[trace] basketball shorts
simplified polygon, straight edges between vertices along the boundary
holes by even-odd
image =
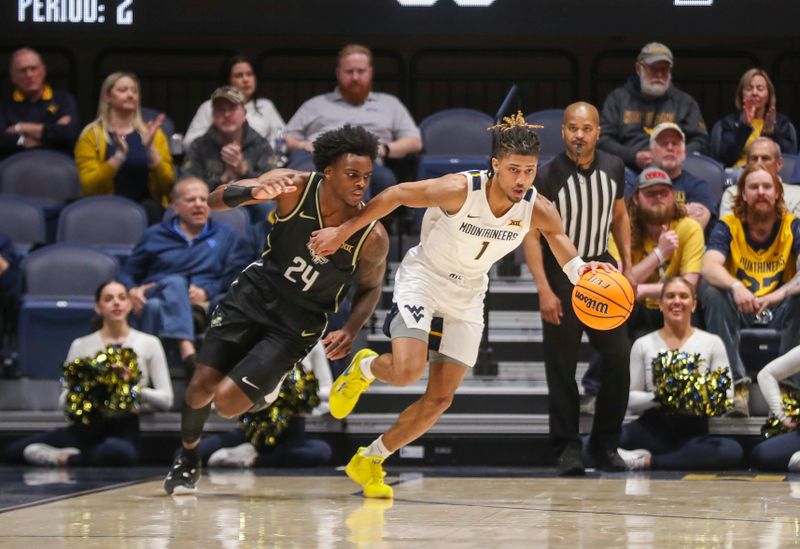
[[[211,322],[198,356],[198,362],[209,366],[225,374],[232,379],[256,405],[274,400],[281,383],[286,374],[309,353],[324,332],[327,322],[324,314],[304,310],[279,300],[268,287],[255,287],[248,278],[240,276],[238,282],[232,285],[212,315]]]
[[[481,288],[461,287],[445,277],[418,265],[401,265],[396,276],[392,311],[387,319],[386,328],[390,332],[389,337],[413,337],[414,332],[422,335],[426,334],[431,351],[471,368],[476,362],[483,332],[483,302],[485,291]],[[402,324],[396,323],[395,316],[400,316]]]

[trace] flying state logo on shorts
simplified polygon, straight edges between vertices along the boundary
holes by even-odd
[[[405,305],[404,307],[410,312],[416,322],[418,322],[424,315],[424,306],[415,306]]]

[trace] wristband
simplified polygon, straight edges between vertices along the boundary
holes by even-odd
[[[21,123],[19,122],[17,122],[14,126],[15,133],[19,135],[19,134],[23,133],[21,131]]]
[[[658,258],[659,262],[659,264],[664,262],[665,259],[663,254],[660,249],[656,247],[653,252],[656,257]]]
[[[562,269],[569,279],[572,284],[575,285],[579,279],[579,273],[580,268],[586,264],[580,256],[576,256],[563,265]]]
[[[116,151],[112,156],[112,158],[117,160],[123,163],[125,162],[127,158],[127,154],[121,151]]]
[[[385,159],[386,158],[388,158],[390,153],[390,148],[388,144],[384,143],[381,146],[383,150]]]
[[[234,208],[250,200],[252,200],[251,187],[233,184],[229,184],[223,191],[222,198],[224,204],[230,208]]]
[[[743,283],[740,281],[736,281],[731,285],[729,289],[730,291],[734,291],[737,287],[743,286]]]

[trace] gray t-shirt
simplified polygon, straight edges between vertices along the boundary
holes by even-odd
[[[345,123],[361,126],[376,135],[381,143],[388,143],[407,136],[420,137],[420,132],[406,107],[393,95],[375,92],[370,92],[365,102],[360,105],[353,105],[345,101],[337,88],[333,92],[316,96],[303,103],[286,126],[286,133],[302,140],[313,141],[322,133],[342,127]]]

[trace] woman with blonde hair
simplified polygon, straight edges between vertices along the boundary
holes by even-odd
[[[167,138],[160,128],[164,115],[146,123],[142,120],[140,109],[140,86],[138,78],[130,72],[114,72],[106,78],[101,87],[97,118],[83,130],[75,146],[75,158],[84,195],[112,194],[128,198],[142,205],[147,213],[149,225],[161,221],[170,190],[176,179]]]
[[[762,136],[769,137],[779,145],[783,154],[795,154],[797,150],[797,135],[788,117],[776,111],[776,95],[774,86],[767,73],[763,69],[753,68],[745,72],[740,79],[735,98],[736,113],[729,114],[720,120],[721,132],[717,157],[726,167],[742,168],[747,163],[746,149],[754,140]]]

